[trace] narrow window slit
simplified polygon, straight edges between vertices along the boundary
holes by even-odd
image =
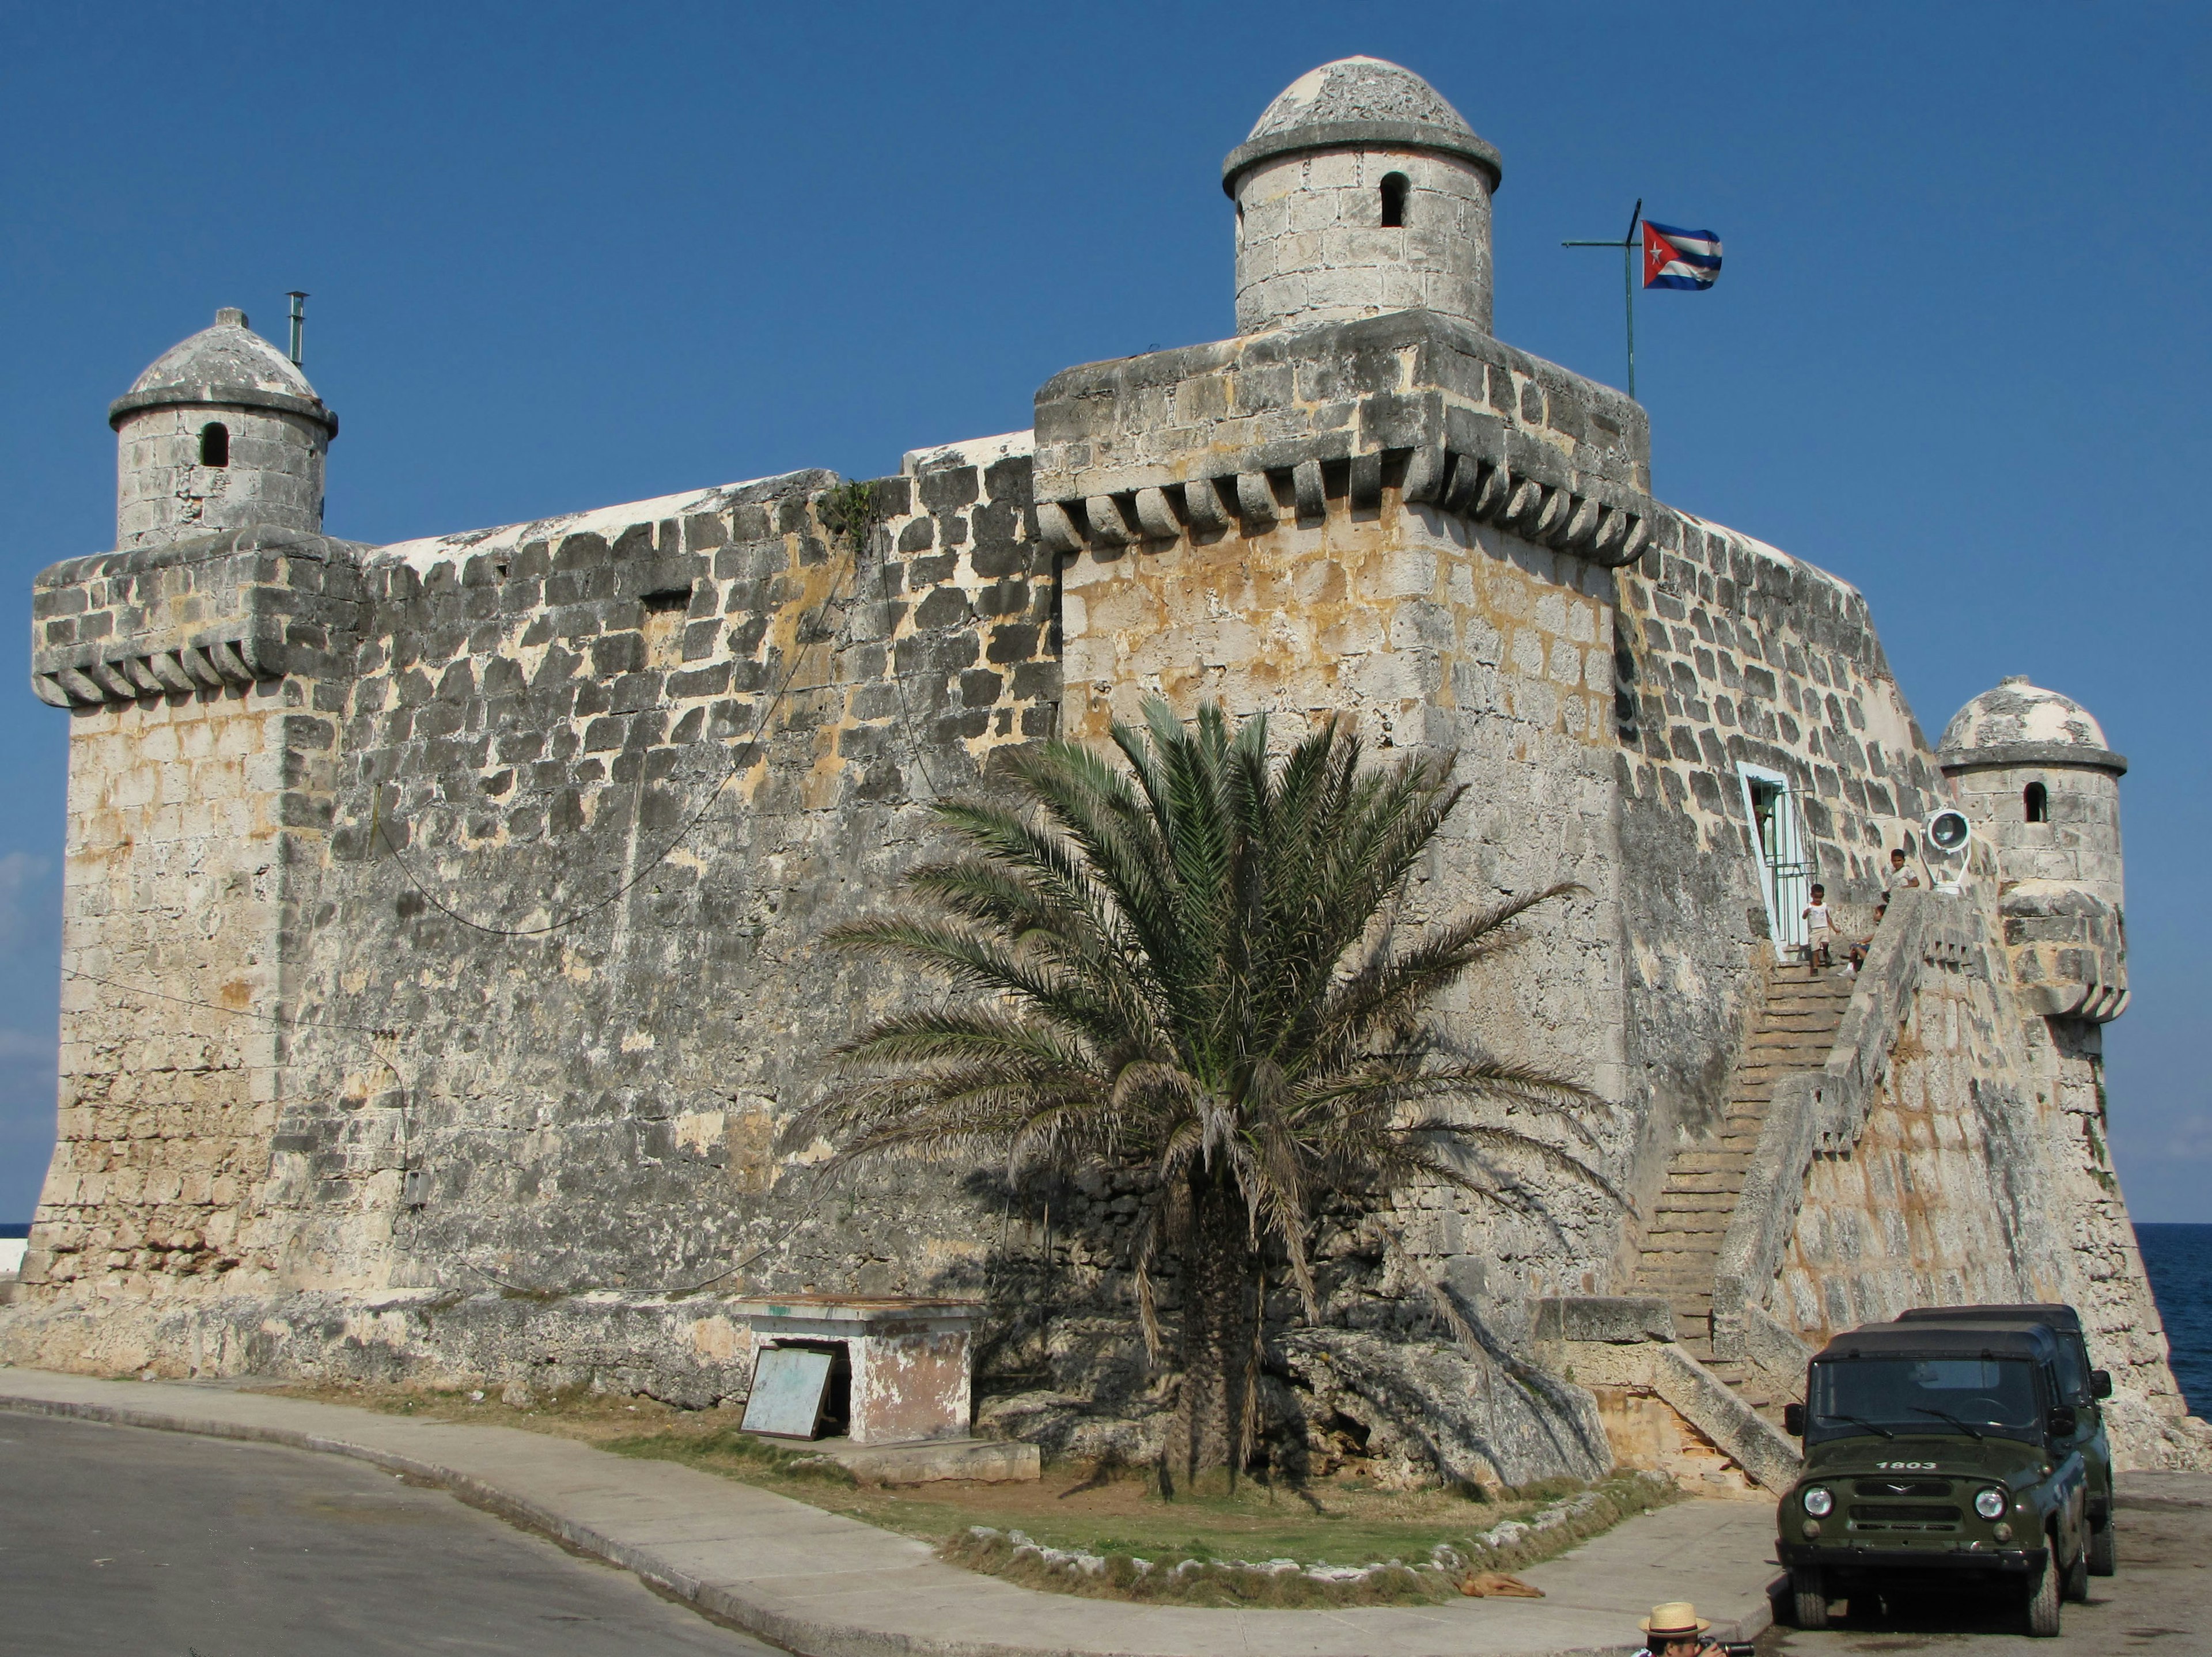
[[[2028,823],[2045,823],[2049,822],[2049,808],[2046,786],[2039,781],[2033,781],[2027,785],[2023,796],[2025,819]]]
[[[1409,182],[1404,174],[1395,173],[1384,175],[1380,185],[1382,228],[1404,228],[1405,213]]]
[[[219,422],[210,422],[202,428],[198,437],[199,463],[203,467],[226,468],[229,462],[229,434],[226,426]]]

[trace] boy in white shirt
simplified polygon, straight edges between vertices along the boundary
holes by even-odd
[[[1919,888],[1922,883],[1918,872],[1908,865],[1906,851],[1901,847],[1893,847],[1890,853],[1889,888],[1883,892],[1882,901],[1886,907],[1896,890]]]
[[[1808,968],[1832,966],[1831,948],[1833,934],[1832,920],[1825,899],[1825,887],[1815,883],[1810,889],[1810,901],[1802,912],[1802,918],[1808,924],[1807,960]]]

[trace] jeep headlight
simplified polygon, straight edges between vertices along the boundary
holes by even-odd
[[[1832,1492],[1825,1486],[1815,1485],[1808,1488],[1802,1493],[1801,1501],[1806,1513],[1816,1518],[1827,1516],[1833,1510],[1834,1499]]]
[[[1978,1492],[1973,1502],[1975,1512],[1985,1520],[1995,1520],[2002,1517],[2007,1508],[2008,1498],[2006,1492],[2001,1489],[1989,1488]]]

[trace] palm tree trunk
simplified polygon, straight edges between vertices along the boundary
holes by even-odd
[[[1219,1169],[1194,1174],[1191,1189],[1191,1227],[1184,1260],[1183,1385],[1182,1401],[1184,1477],[1190,1487],[1232,1484],[1241,1471],[1239,1453],[1247,1368],[1254,1337],[1250,1288],[1254,1255],[1245,1204],[1233,1181]]]

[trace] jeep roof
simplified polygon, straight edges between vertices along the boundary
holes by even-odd
[[[1941,1321],[1957,1323],[2010,1322],[2035,1322],[2081,1335],[2083,1327],[2077,1309],[2064,1303],[2021,1303],[2018,1304],[1986,1304],[1916,1308],[1899,1314],[1895,1322]]]
[[[1948,1326],[1930,1320],[1868,1326],[1835,1336],[1813,1357],[1815,1363],[1863,1358],[1988,1357],[2057,1363],[2058,1354],[2056,1338],[2044,1324],[2016,1321],[2008,1325]]]

